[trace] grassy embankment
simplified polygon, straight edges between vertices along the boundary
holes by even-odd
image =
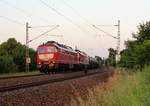
[[[80,106],[150,106],[150,67],[146,67],[148,68],[143,69],[143,71],[138,71],[131,73],[123,71],[120,71],[118,75],[115,77],[118,77],[117,80],[114,81],[113,77],[108,83],[104,84],[103,83],[103,87],[101,86],[98,87],[91,91],[90,90],[89,100],[85,101],[80,99]]]

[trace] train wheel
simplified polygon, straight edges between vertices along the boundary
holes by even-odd
[[[38,70],[42,73],[45,73],[45,70],[42,68],[41,68]]]

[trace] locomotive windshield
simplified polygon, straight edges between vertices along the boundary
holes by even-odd
[[[47,48],[41,47],[39,47],[38,50],[39,53],[44,53],[46,49]]]
[[[55,52],[56,50],[56,48],[54,47],[47,47],[47,52]]]
[[[51,47],[39,47],[38,50],[39,53],[52,52],[56,52],[57,51],[55,47],[49,46]]]

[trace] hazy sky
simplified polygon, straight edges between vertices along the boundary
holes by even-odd
[[[50,6],[55,9],[60,13],[59,15],[46,6],[39,0],[0,0],[0,43],[5,42],[8,38],[13,37],[25,45],[25,23],[28,22],[32,26],[58,25],[61,26],[54,30],[34,41],[30,43],[30,47],[36,49],[38,45],[49,40],[54,40],[59,42],[70,46],[74,48],[76,46],[81,50],[85,51],[88,54],[93,56],[96,55],[103,57],[107,57],[108,53],[107,49],[111,47],[116,49],[116,39],[109,37],[104,33],[97,30],[92,27],[92,25],[112,25],[116,24],[119,19],[121,22],[121,49],[125,47],[123,45],[125,40],[133,38],[132,37],[131,33],[137,31],[137,24],[150,20],[150,0],[41,0]],[[35,28],[29,30],[29,38],[32,39],[39,35],[45,31],[46,31],[53,27],[44,28]],[[117,37],[117,27],[98,27],[103,30]],[[50,35],[63,35],[63,37],[49,36]]]

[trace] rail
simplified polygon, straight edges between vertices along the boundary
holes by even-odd
[[[52,79],[40,81],[29,83],[21,84],[10,86],[4,87],[0,87],[0,92],[4,92],[16,90],[24,88],[35,87],[36,86],[40,86],[45,84],[49,84],[53,83],[60,82],[68,80],[75,79],[83,77],[92,75],[100,73],[109,73],[109,71],[99,71],[97,72],[84,74],[75,76],[68,77],[62,78]]]

